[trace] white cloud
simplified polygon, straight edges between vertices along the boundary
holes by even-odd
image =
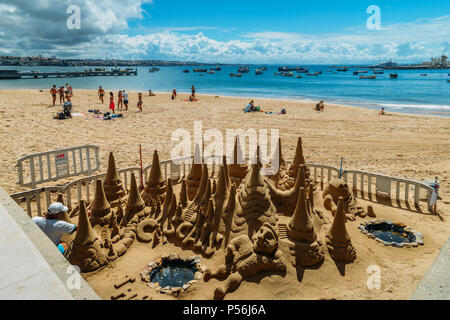
[[[230,37],[234,28],[226,29],[208,26],[182,27],[129,28],[128,19],[143,19],[142,5],[152,0],[20,0],[0,0],[0,53],[26,55],[39,53],[64,57],[79,57],[100,58],[107,52],[109,57],[128,59],[152,59],[193,60],[209,62],[276,63],[335,63],[377,61],[391,58],[397,61],[420,61],[444,53],[448,55],[450,47],[450,16],[398,24],[382,25],[382,30],[369,30],[363,26],[347,29],[343,32],[318,35],[280,32],[268,30],[260,32],[236,35],[232,40],[219,40],[206,36],[202,31],[212,30],[225,33]],[[67,16],[66,9],[69,4],[79,5],[82,13],[82,30],[69,30],[65,28]],[[185,34],[197,30],[197,34]]]

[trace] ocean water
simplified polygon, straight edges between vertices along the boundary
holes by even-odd
[[[384,74],[378,75],[376,80],[360,79],[358,75],[353,75],[353,71],[360,70],[351,68],[346,72],[336,72],[335,68],[324,66],[307,66],[310,73],[324,71],[318,76],[311,76],[301,73],[302,78],[275,76],[273,72],[278,72],[278,66],[267,66],[268,70],[262,75],[255,75],[256,66],[250,67],[250,72],[240,78],[230,77],[229,73],[237,73],[238,66],[222,66],[222,71],[218,71],[213,75],[196,73],[192,72],[193,67],[161,67],[160,71],[152,73],[148,71],[151,67],[138,67],[138,75],[127,77],[97,77],[0,80],[0,89],[48,89],[54,84],[63,85],[67,82],[71,84],[74,89],[97,89],[100,85],[104,87],[106,91],[116,91],[124,89],[131,91],[138,90],[146,92],[150,89],[156,92],[170,92],[174,87],[179,92],[189,92],[191,86],[195,85],[197,94],[209,94],[234,96],[308,100],[315,101],[320,100],[333,103],[361,106],[366,108],[379,109],[384,106],[387,111],[450,117],[450,84],[449,80],[450,69],[432,70],[385,70]],[[69,71],[82,70],[94,67],[38,67],[1,67],[1,69],[17,69],[21,71]],[[398,73],[398,79],[389,79],[389,73]],[[188,74],[183,73],[184,68],[190,70]],[[426,72],[429,76],[419,76]],[[371,71],[364,75],[371,75]]]

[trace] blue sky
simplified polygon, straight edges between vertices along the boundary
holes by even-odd
[[[209,62],[260,63],[290,62],[295,63],[330,63],[373,62],[391,58],[400,62],[411,62],[427,60],[431,57],[450,53],[450,0],[422,0],[381,0],[311,1],[297,0],[261,1],[249,0],[208,1],[204,0],[96,0],[0,0],[0,53],[38,53],[77,57],[103,57],[106,51],[110,57],[129,59],[152,59],[193,60]],[[78,30],[68,30],[64,27],[67,16],[64,9],[71,4],[79,5],[82,15],[82,28]],[[381,30],[369,30],[366,25],[369,15],[366,10],[369,5],[378,5],[381,13]],[[44,20],[47,15],[52,18]]]

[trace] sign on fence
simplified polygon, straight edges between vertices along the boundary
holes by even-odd
[[[99,154],[99,147],[91,145],[81,146],[63,149],[28,155],[19,159],[17,162],[18,173],[19,179],[18,184],[23,187],[30,187],[34,189],[36,185],[51,181],[55,181],[59,179],[85,174],[91,175],[95,172],[99,170],[100,165]]]

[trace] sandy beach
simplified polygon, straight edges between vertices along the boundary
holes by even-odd
[[[225,129],[279,129],[284,154],[288,159],[293,157],[298,136],[302,136],[307,161],[338,166],[341,155],[345,160],[344,167],[416,179],[432,178],[439,176],[443,200],[449,201],[450,165],[450,119],[446,118],[398,114],[378,115],[378,111],[355,107],[326,104],[325,112],[316,112],[312,110],[314,103],[301,101],[268,99],[256,99],[254,103],[265,111],[279,112],[284,107],[288,114],[243,113],[242,109],[247,105],[250,98],[199,96],[199,101],[194,103],[184,101],[190,95],[179,94],[177,100],[172,101],[168,93],[157,93],[153,98],[144,93],[143,113],[137,112],[137,92],[129,92],[130,100],[129,111],[123,111],[124,118],[111,121],[98,120],[88,113],[89,108],[108,111],[109,100],[105,97],[105,105],[100,104],[95,91],[79,90],[75,90],[73,100],[74,112],[81,112],[89,115],[62,121],[52,119],[56,112],[61,110],[60,106],[52,107],[50,93],[37,90],[14,90],[0,91],[0,129],[1,145],[0,168],[2,173],[0,184],[9,193],[23,191],[17,184],[17,170],[14,166],[18,158],[28,154],[87,144],[100,145],[102,169],[106,169],[108,152],[114,151],[119,168],[139,165],[138,145],[142,144],[144,165],[150,163],[153,150],[158,149],[161,159],[169,159],[171,150],[177,142],[171,142],[171,134],[175,129],[184,128],[193,134],[194,121],[202,121],[204,131],[213,128],[219,129],[225,135]]]
[[[130,111],[123,111],[124,118],[111,121],[99,120],[88,113],[89,108],[107,111],[108,104],[100,105],[96,91],[76,91],[73,99],[74,111],[87,115],[62,121],[52,119],[60,107],[51,107],[51,94],[37,90],[0,91],[0,134],[1,148],[0,165],[1,173],[0,184],[9,194],[27,189],[18,187],[15,163],[18,158],[27,154],[86,144],[99,145],[101,150],[102,172],[106,170],[108,153],[113,150],[118,168],[137,166],[139,162],[138,145],[142,144],[144,165],[151,162],[153,150],[158,149],[161,159],[169,159],[172,147],[177,143],[170,140],[173,129],[184,128],[193,133],[194,121],[203,121],[203,130],[216,128],[225,133],[225,129],[280,129],[284,159],[293,159],[298,136],[302,137],[306,161],[337,166],[341,155],[345,158],[345,167],[416,179],[440,177],[441,185],[440,194],[442,198],[438,203],[438,215],[426,215],[362,201],[362,207],[372,204],[378,217],[402,222],[422,232],[426,244],[417,248],[387,248],[362,234],[356,228],[362,219],[347,222],[347,227],[358,254],[358,259],[341,273],[328,255],[319,270],[305,270],[300,274],[289,265],[287,275],[256,276],[243,283],[238,291],[228,295],[226,299],[408,299],[448,238],[450,199],[449,185],[450,171],[450,119],[399,114],[378,115],[378,111],[353,107],[326,104],[325,112],[314,112],[312,102],[269,99],[257,99],[254,103],[265,111],[279,111],[284,107],[288,114],[243,113],[242,109],[250,98],[222,97],[199,95],[199,102],[186,102],[188,94],[180,94],[174,102],[167,93],[156,93],[155,97],[144,96],[143,113],[136,112],[137,92],[130,92]],[[117,293],[112,285],[126,274],[138,274],[148,262],[165,252],[187,253],[171,244],[150,250],[146,244],[136,243],[126,256],[114,262],[113,266],[84,276],[101,298],[108,299]],[[372,264],[380,266],[384,275],[381,290],[369,290],[366,285],[367,269]],[[212,287],[218,280],[213,280],[209,283],[201,283],[183,299],[212,299]],[[158,293],[148,294],[148,288],[143,282],[137,281],[130,288],[134,292],[150,295],[150,299],[175,299]],[[208,266],[215,266],[223,260],[224,251],[204,263]],[[59,180],[48,185],[62,184],[70,180]],[[319,230],[320,237],[324,237],[324,230]],[[290,285],[298,280],[298,286]]]

